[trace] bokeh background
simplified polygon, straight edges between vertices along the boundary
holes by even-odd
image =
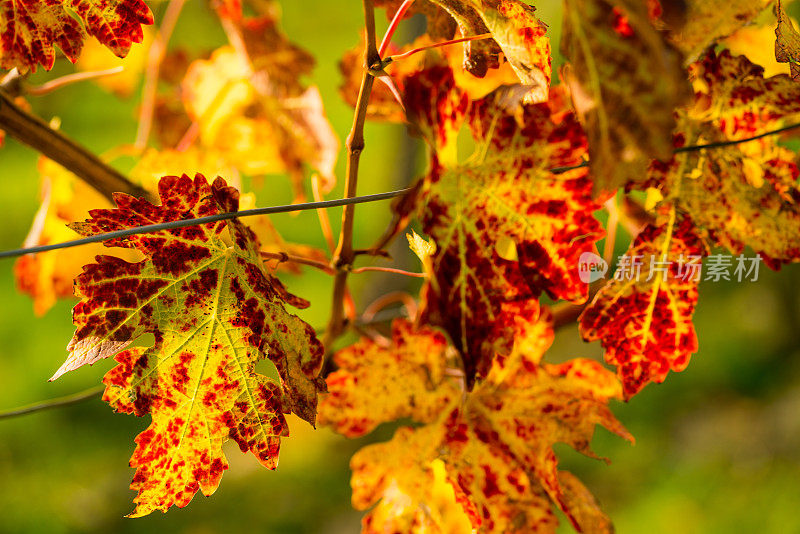
[[[702,283],[695,320],[701,346],[686,372],[670,375],[665,385],[649,386],[629,404],[616,403],[612,409],[637,439],[634,447],[599,428],[594,443],[597,453],[612,460],[611,465],[582,457],[566,447],[558,447],[563,466],[579,475],[598,498],[622,534],[661,533],[800,532],[800,321],[800,267],[790,266],[777,273],[762,269],[758,283]],[[147,426],[149,420],[115,414],[97,398],[71,407],[0,421],[0,533],[161,532],[200,534],[223,532],[357,533],[361,514],[350,507],[348,458],[363,444],[389,438],[393,429],[385,426],[366,439],[351,441],[293,419],[292,436],[283,443],[279,469],[271,473],[233,445],[226,449],[231,466],[213,498],[196,497],[189,507],[130,521],[122,517],[132,509],[128,460],[134,446],[133,437]],[[74,302],[61,302],[44,317],[35,317],[29,298],[16,292],[12,273],[13,261],[0,262],[0,411],[96,386],[113,362],[107,361],[68,374],[53,384],[46,381],[66,357],[65,347],[72,334],[70,309]],[[311,81],[320,87],[331,123],[343,140],[353,116],[338,94],[338,57],[358,42],[362,23],[360,2],[303,1],[283,3],[283,25],[290,38],[312,52],[319,61]],[[30,101],[35,112],[46,119],[59,117],[62,130],[100,154],[133,140],[136,128],[136,98],[122,99],[90,83],[82,83]],[[9,140],[0,151],[0,213],[0,249],[16,248],[22,243],[38,206],[39,184],[36,153]],[[359,190],[362,195],[402,187],[424,167],[422,148],[398,125],[369,124]],[[188,1],[171,45],[209,51],[224,42],[224,35],[202,0]],[[324,327],[329,307],[331,278],[308,270],[303,277],[284,276],[290,289],[314,303],[302,316],[315,327]],[[288,239],[324,247],[315,214],[275,216],[274,221]],[[601,357],[599,346],[582,343],[575,327],[561,329],[547,358],[553,361],[580,356]],[[387,203],[358,207],[356,243],[368,245],[388,223]],[[389,275],[363,274],[353,279],[360,308],[388,290],[410,285]],[[285,178],[266,179],[256,190],[261,205],[290,203],[293,196]],[[555,1],[539,9],[557,43],[561,10]],[[38,73],[32,80],[40,82],[74,70],[62,61],[52,73]],[[394,253],[399,262],[415,268],[409,253],[399,246]],[[158,17],[163,13],[164,2],[152,3]],[[337,224],[342,210],[333,209],[330,216]],[[617,253],[623,253],[626,239],[620,238]],[[416,23],[410,21],[401,30],[409,33]],[[341,195],[340,185],[330,198]]]

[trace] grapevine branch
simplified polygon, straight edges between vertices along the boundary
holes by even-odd
[[[134,196],[150,198],[150,194],[144,189],[128,180],[125,176],[101,160],[95,155],[59,131],[52,129],[41,119],[20,108],[4,91],[0,89],[0,127],[9,135],[20,142],[29,146],[74,173],[102,194],[111,200],[114,192],[124,192]]]
[[[375,78],[372,73],[373,67],[382,63],[378,50],[375,25],[374,8],[371,0],[363,0],[363,5],[366,33],[366,47],[362,78],[351,130],[346,143],[348,154],[345,188],[345,198],[356,197],[360,157],[365,145],[364,132],[368,104]],[[342,226],[339,243],[331,264],[339,270],[334,281],[331,318],[322,344],[330,351],[333,341],[343,332],[345,323],[344,303],[347,292],[348,267],[352,264],[355,257],[353,245],[354,204],[346,206],[343,211]]]

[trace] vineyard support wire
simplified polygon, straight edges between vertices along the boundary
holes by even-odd
[[[26,254],[44,252],[73,247],[141,234],[150,233],[246,217],[343,206],[383,200],[401,196],[409,191],[409,189],[403,189],[389,192],[342,199],[250,209],[236,212],[229,212],[203,217],[142,226],[87,237],[75,240],[59,243],[4,251],[0,251],[0,259],[21,256]]]
[[[408,193],[411,189],[407,188],[390,192],[333,200],[259,208],[221,214],[193,219],[136,227],[128,229],[55,244],[10,250],[6,251],[0,251],[0,259],[20,256],[31,253],[35,253],[79,246],[142,233],[148,233],[203,224],[242,217],[326,208],[378,201],[393,198]],[[726,147],[757,140],[773,135],[800,128],[800,123],[795,123],[751,137],[738,140],[723,141],[699,145],[692,145],[675,149],[674,154]],[[583,161],[582,163],[572,166],[552,168],[550,172],[554,174],[562,174],[572,170],[588,167],[591,162]]]

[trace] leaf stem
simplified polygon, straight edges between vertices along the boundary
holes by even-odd
[[[332,275],[336,273],[335,269],[333,269],[329,263],[293,255],[283,252],[277,252],[279,253],[261,251],[260,254],[262,258],[270,260],[276,260],[280,263],[288,262],[310,266]]]
[[[126,177],[80,145],[59,131],[53,129],[41,119],[20,108],[4,91],[0,90],[0,127],[10,136],[44,155],[78,176],[103,195],[113,201],[113,192],[123,192],[134,196],[150,198],[150,194],[144,189],[130,181]]]
[[[134,145],[139,150],[146,148],[152,127],[161,65],[165,57],[169,41],[186,0],[172,0],[167,7],[158,32],[151,45],[148,54],[144,85],[143,86],[138,128]]]
[[[346,143],[348,153],[345,189],[345,198],[352,198],[356,196],[360,157],[365,145],[364,132],[368,104],[375,78],[370,72],[374,65],[380,65],[380,56],[377,50],[374,8],[371,0],[363,0],[363,5],[366,33],[366,47],[362,78],[351,130]],[[345,318],[344,301],[347,294],[347,284],[348,270],[345,268],[351,265],[355,256],[353,246],[354,205],[347,205],[343,211],[342,226],[339,242],[331,264],[338,270],[334,283],[331,317],[323,342],[326,350],[330,351],[333,343],[344,330]]]
[[[423,273],[412,272],[394,268],[387,267],[373,266],[368,266],[349,270],[351,273],[356,274],[366,272],[382,272],[386,273],[397,274],[405,276],[417,278],[426,278],[427,275]]]
[[[29,87],[24,91],[34,96],[42,96],[67,86],[71,84],[79,82],[117,74],[123,72],[124,66],[119,66],[113,68],[99,71],[83,72],[74,73],[59,77],[49,81],[39,86]]]
[[[415,0],[405,0],[403,2],[396,12],[387,30],[378,48],[379,55],[382,57],[386,52],[396,30],[404,16]]]
[[[482,34],[441,42],[412,49],[403,53],[391,56],[388,59],[392,61],[403,59],[420,52],[427,50],[465,42],[487,39],[492,37],[491,32]]]

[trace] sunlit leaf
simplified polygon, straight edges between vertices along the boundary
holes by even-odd
[[[276,466],[280,439],[287,431],[283,415],[291,411],[313,424],[318,393],[324,389],[321,373],[323,350],[311,327],[285,310],[285,305],[306,306],[306,302],[288,293],[279,281],[265,271],[254,234],[241,222],[234,220],[112,240],[106,245],[139,250],[146,259],[132,264],[111,256],[100,256],[77,278],[76,292],[82,299],[72,314],[77,330],[69,346],[70,356],[54,376],[114,355],[119,365],[107,373],[105,398],[117,411],[152,416],[151,426],[137,437],[137,446],[130,464],[138,469],[131,487],[137,491],[135,516],[188,504],[199,488],[207,495],[214,492],[227,465],[221,446],[228,437],[236,441],[243,451],[251,450],[267,468]],[[185,176],[163,178],[159,184],[160,207],[125,195],[116,196],[117,210],[92,210],[90,220],[72,226],[84,235],[237,210],[239,194],[218,178],[211,187],[200,174],[193,180]],[[278,370],[279,382],[256,373],[255,363],[268,358]],[[155,337],[153,346],[124,349],[147,333]],[[222,239],[227,227],[231,239]]]
[[[692,316],[698,299],[697,287],[702,275],[702,257],[705,253],[702,242],[694,233],[691,221],[670,219],[657,226],[649,226],[639,234],[617,269],[613,279],[602,288],[580,317],[581,335],[588,341],[600,340],[606,350],[605,360],[616,367],[627,397],[633,396],[650,382],[662,383],[670,371],[680,372],[684,370],[698,347]]]
[[[587,297],[587,285],[580,281],[576,267],[581,253],[593,251],[604,231],[592,215],[599,206],[591,199],[591,183],[584,168],[553,175],[550,169],[579,164],[586,152],[586,140],[574,115],[545,103],[506,110],[501,93],[471,102],[454,84],[451,71],[446,68],[429,69],[407,83],[407,109],[432,146],[431,168],[418,187],[417,212],[426,234],[431,236],[439,249],[433,259],[436,287],[427,291],[428,315],[434,323],[444,326],[464,355],[468,378],[486,371],[493,355],[482,353],[482,346],[504,302],[536,296],[545,292],[552,297],[580,301]],[[476,146],[472,157],[463,160],[456,154],[458,131],[469,125]],[[552,105],[564,100],[554,97]]]
[[[610,532],[610,523],[578,479],[560,471],[552,445],[560,441],[593,458],[589,445],[595,426],[600,424],[624,438],[632,439],[607,408],[608,400],[622,396],[618,381],[596,362],[577,359],[558,365],[539,365],[543,353],[553,341],[549,317],[540,321],[534,316],[510,328],[517,343],[504,357],[495,359],[490,373],[474,390],[443,405],[438,417],[421,428],[400,428],[390,442],[366,447],[352,458],[353,505],[362,510],[378,503],[365,518],[363,532],[455,532],[454,526],[464,529],[463,515],[453,513],[453,498],[462,508],[478,533],[553,533],[558,525],[552,507],[562,509],[575,526],[585,532]],[[365,372],[359,373],[358,387],[370,390],[390,378],[373,368],[369,373],[369,358],[360,358],[351,365],[366,365]],[[452,498],[449,492],[430,498],[440,483],[441,473],[456,491]],[[356,414],[365,413],[370,403],[370,398],[350,396]],[[405,351],[407,346],[395,340],[388,350]],[[507,318],[513,322],[517,311],[509,308]],[[427,361],[417,364],[422,371],[430,365]]]
[[[124,58],[134,43],[140,43],[143,38],[142,26],[154,23],[152,13],[143,0],[53,0],[41,1],[9,0],[0,5],[0,68],[8,69],[17,68],[23,72],[30,70],[35,71],[39,64],[48,70],[54,66],[57,46],[70,61],[75,62],[80,54],[87,34],[91,35],[117,55]]]
[[[737,254],[747,245],[775,264],[800,260],[800,191],[797,180],[800,173],[794,152],[778,145],[774,136],[735,145],[677,154],[666,163],[655,162],[649,174],[650,184],[659,188],[666,203],[672,203],[690,215],[694,223],[708,230],[716,242]],[[762,69],[741,56],[733,56],[725,50],[718,55],[710,52],[690,68],[696,93],[693,102],[682,114],[674,144],[679,148],[686,145],[711,143],[750,138],[800,121],[800,87],[786,74],[764,79]]]
[[[775,51],[775,56],[776,60],[782,63],[789,63],[792,78],[796,81],[800,81],[800,36],[791,19],[782,8],[780,0],[777,0],[776,11],[778,19],[778,23],[775,32],[776,36]]]
[[[637,0],[566,0],[564,12],[564,26],[561,49],[570,63],[562,74],[571,91],[574,105],[585,125],[589,139],[590,160],[597,191],[613,191],[629,183],[642,181],[650,158],[667,159],[671,154],[670,136],[675,125],[673,111],[689,94],[681,56],[652,24],[645,2]]]

